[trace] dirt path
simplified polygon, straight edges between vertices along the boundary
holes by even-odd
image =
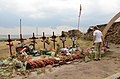
[[[87,63],[83,62],[79,63],[81,62],[77,62],[67,65],[63,65],[59,67],[55,67],[51,69],[53,70],[50,72],[51,71],[46,72],[43,74],[41,74],[37,75],[37,72],[32,72],[27,79],[34,79],[32,78],[37,79],[103,79],[107,77],[116,73],[120,72],[120,45],[116,45],[112,44],[110,46],[110,51],[112,51],[112,53],[106,57],[102,58],[102,60],[100,61],[92,61]],[[22,79],[20,77],[16,79]],[[17,78],[13,78],[15,79]]]

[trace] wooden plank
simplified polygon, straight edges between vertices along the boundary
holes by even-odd
[[[115,73],[117,74],[114,74],[106,78],[103,79],[120,79],[120,73]]]
[[[112,18],[104,29],[102,33],[103,33],[103,38],[104,38],[108,30],[111,26],[120,16],[120,12],[117,14]]]

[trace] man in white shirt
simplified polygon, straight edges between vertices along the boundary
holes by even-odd
[[[101,46],[103,38],[102,35],[103,37],[102,33],[97,26],[94,27],[93,38],[93,43],[95,46],[95,51],[96,49],[94,61],[95,60],[97,61],[101,59],[101,52],[100,54],[101,50]]]

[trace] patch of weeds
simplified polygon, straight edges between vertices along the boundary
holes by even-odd
[[[8,57],[2,56],[4,57],[0,57],[0,60],[4,60]]]
[[[106,52],[101,54],[101,57],[105,57],[113,53],[110,51],[106,51]]]
[[[103,54],[102,52],[101,57],[105,57],[109,54],[106,52],[104,53]]]
[[[38,74],[37,75],[44,73],[40,71],[36,73]]]

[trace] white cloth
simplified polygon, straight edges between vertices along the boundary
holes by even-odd
[[[96,36],[95,41],[95,43],[100,42],[102,42],[102,32],[100,30],[96,30],[93,32],[93,36]]]

